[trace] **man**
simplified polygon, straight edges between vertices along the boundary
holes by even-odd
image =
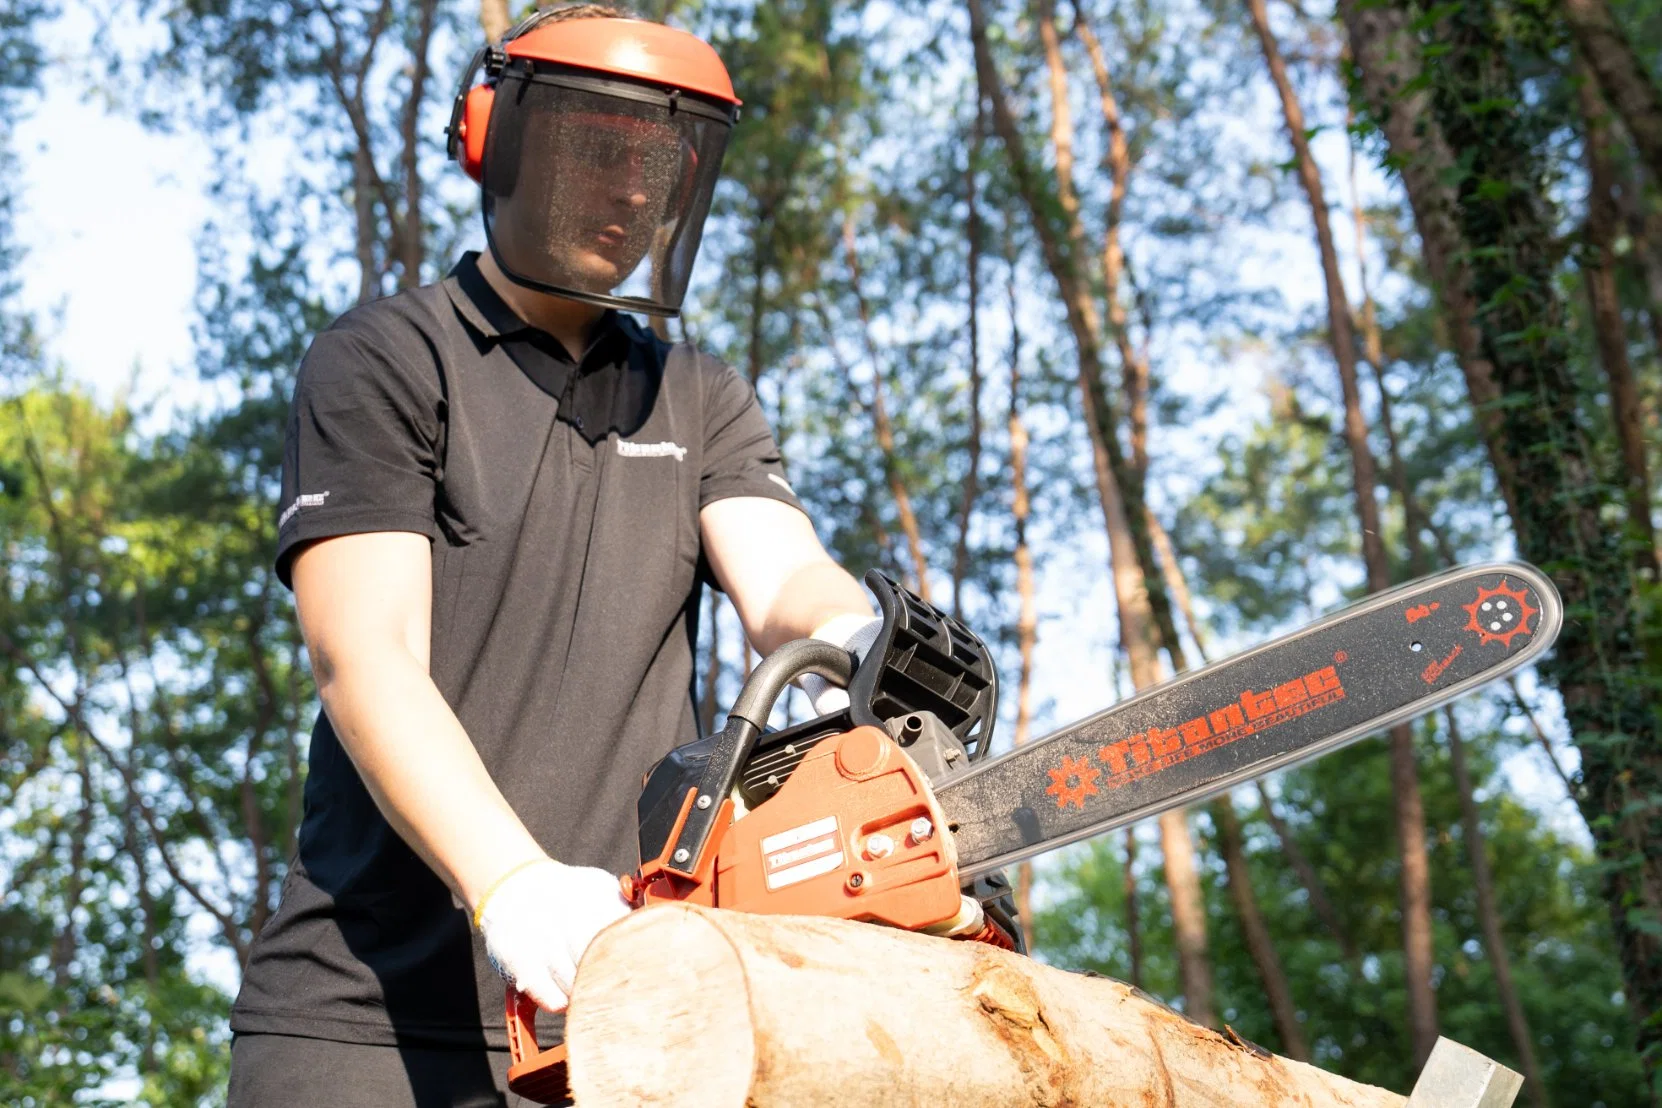
[[[231,1106],[504,1104],[503,976],[551,1011],[563,1008],[581,952],[599,930],[626,912],[616,876],[635,865],[634,804],[643,773],[670,749],[696,737],[692,660],[702,583],[724,588],[758,651],[809,635],[855,644],[876,628],[863,590],[825,554],[782,471],[778,451],[748,384],[730,369],[685,347],[670,347],[616,308],[672,315],[679,306],[737,101],[715,52],[692,36],[590,4],[534,16],[483,57],[485,84],[464,80],[452,129],[452,152],[482,183],[488,252],[466,257],[445,281],[352,310],[316,339],[299,374],[287,436],[277,569],[294,594],[323,705],[313,735],[299,848],[274,917],[256,941],[235,1010]]]

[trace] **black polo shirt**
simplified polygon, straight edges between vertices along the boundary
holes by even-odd
[[[608,314],[589,350],[575,362],[551,337],[522,323],[485,282],[470,254],[445,281],[356,308],[316,337],[300,370],[287,433],[276,567],[286,584],[292,555],[307,541],[350,533],[411,530],[432,539],[433,619],[430,671],[502,792],[537,841],[559,860],[622,872],[636,864],[636,801],[643,773],[669,749],[697,737],[691,688],[702,560],[698,516],[703,505],[732,496],[766,496],[798,507],[752,389],[734,370],[685,346],[669,346],[626,316]],[[506,1046],[500,981],[452,894],[383,819],[321,711],[313,730],[298,855],[283,887],[280,906],[254,945],[231,1021],[233,1031],[281,1033],[352,1042]]]

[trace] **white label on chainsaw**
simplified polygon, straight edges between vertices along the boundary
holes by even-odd
[[[837,820],[834,814],[807,824],[769,836],[761,841],[761,849],[764,855],[770,855],[789,847],[836,832],[837,828]]]
[[[769,890],[785,887],[835,870],[841,866],[844,858],[835,815],[827,817],[765,838],[762,842],[765,882]]]
[[[842,850],[838,849],[832,853],[768,874],[766,878],[766,884],[769,890],[777,889],[837,870],[842,865],[844,857]]]

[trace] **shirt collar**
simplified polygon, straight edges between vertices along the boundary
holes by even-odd
[[[478,266],[479,252],[470,250],[461,257],[442,284],[457,310],[474,329],[487,339],[498,340],[520,332],[533,330],[529,324],[519,318],[485,278]]]
[[[496,342],[511,338],[526,338],[552,355],[562,350],[561,344],[539,329],[522,320],[492,287],[478,267],[479,251],[468,251],[456,264],[442,284],[459,313],[484,338]],[[576,360],[586,368],[600,361],[614,360],[618,355],[620,340],[626,343],[631,337],[627,318],[617,311],[608,309],[600,320],[588,349]]]

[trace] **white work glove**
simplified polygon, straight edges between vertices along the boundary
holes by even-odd
[[[882,619],[851,614],[844,614],[833,618],[814,631],[811,638],[831,643],[855,654],[857,661],[862,659],[875,641],[882,626]],[[797,678],[796,684],[808,695],[817,717],[845,709],[851,703],[845,689],[816,674],[809,673]]]
[[[511,871],[489,890],[475,911],[475,923],[484,938],[489,959],[508,984],[531,997],[542,1008],[553,1013],[566,1008],[578,963],[594,935],[632,910],[621,891],[618,877],[599,868],[571,866],[545,858]]]

